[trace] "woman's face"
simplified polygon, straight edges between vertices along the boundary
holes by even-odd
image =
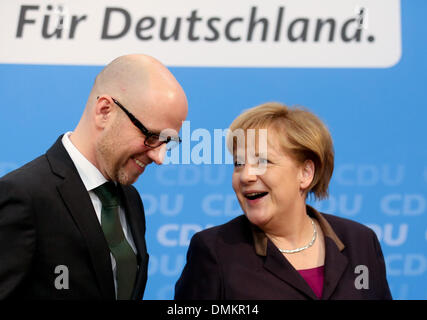
[[[285,217],[287,213],[291,213],[301,207],[305,207],[305,198],[304,189],[308,187],[307,180],[307,174],[304,169],[304,166],[299,164],[283,151],[276,133],[272,130],[268,130],[267,147],[265,151],[255,148],[255,152],[250,149],[254,145],[247,141],[245,147],[244,153],[237,147],[234,158],[235,165],[232,180],[232,185],[242,209],[251,223],[261,227],[275,224]]]

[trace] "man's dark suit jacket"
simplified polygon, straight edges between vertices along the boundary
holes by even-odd
[[[270,300],[281,299],[318,299],[306,282],[261,230],[251,225],[246,216],[239,216],[228,223],[199,232],[193,236],[187,254],[187,263],[175,287],[175,299],[180,300],[205,299],[213,300],[220,299]],[[392,299],[386,278],[385,264],[380,245],[374,232],[370,229],[356,222],[330,215],[320,213],[307,205],[308,214],[319,221],[325,240],[325,251],[324,285],[322,299]],[[356,277],[367,275],[355,268],[360,265],[366,266],[368,271],[368,282]],[[360,288],[359,282],[368,286],[368,288]]]
[[[111,300],[115,299],[115,292],[110,252],[105,238],[88,193],[72,161],[64,147],[60,137],[47,153],[0,179],[0,299],[9,298],[40,299],[94,299]],[[127,221],[130,226],[137,252],[138,272],[132,299],[142,299],[147,279],[147,271],[148,257],[145,240],[145,219],[143,206],[138,193],[134,187],[120,185],[119,189],[123,200]],[[55,271],[56,266],[64,266],[68,267],[69,289],[57,289],[54,282],[57,277],[65,275],[63,271]]]

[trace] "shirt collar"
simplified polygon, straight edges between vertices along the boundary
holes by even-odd
[[[307,214],[318,221],[323,233],[325,237],[331,238],[335,243],[341,252],[345,247],[345,246],[336,234],[329,223],[324,216],[315,209],[308,205],[307,206]],[[255,250],[258,255],[265,256],[267,255],[267,244],[268,238],[262,230],[256,226],[251,224]]]
[[[66,150],[70,156],[73,162],[77,169],[79,175],[82,180],[85,187],[87,191],[93,190],[95,188],[103,184],[107,181],[100,171],[74,146],[69,137],[73,132],[68,132],[63,135],[62,142]]]

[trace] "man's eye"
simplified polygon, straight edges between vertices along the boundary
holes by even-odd
[[[235,160],[234,163],[234,167],[240,167],[244,165],[244,162],[239,160]]]
[[[161,135],[157,137],[157,140],[162,141],[169,142],[171,140],[171,136],[167,135]]]

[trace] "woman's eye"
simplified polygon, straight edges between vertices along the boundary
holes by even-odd
[[[268,164],[269,162],[267,159],[263,158],[259,158],[258,162],[260,163],[258,164]]]

